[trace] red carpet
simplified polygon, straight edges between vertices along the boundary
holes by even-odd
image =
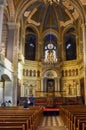
[[[49,108],[45,107],[44,106],[43,111],[59,111],[59,108]]]

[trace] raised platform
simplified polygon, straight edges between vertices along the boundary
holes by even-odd
[[[55,115],[53,116],[58,115],[59,115],[59,108],[55,107],[57,108],[51,107],[52,108],[48,107],[44,107],[43,110],[43,114],[46,116],[50,116]]]
[[[50,111],[48,112],[59,111],[59,108],[55,108],[51,107],[52,108],[44,107],[43,110],[45,112]]]
[[[34,105],[37,106],[43,106],[45,108],[49,108],[49,106],[53,108],[59,108],[59,106],[64,105],[76,105],[83,104],[83,102],[82,97],[52,97],[54,98],[50,97],[35,97],[35,100]],[[23,105],[24,100],[28,97],[20,97],[19,102],[18,106],[19,105]]]

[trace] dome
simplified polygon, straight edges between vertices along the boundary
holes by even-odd
[[[69,24],[71,24],[76,21],[77,21],[77,20],[79,17],[79,12],[74,8],[69,0],[63,1],[59,3],[57,3],[49,4],[48,2],[46,3],[42,0],[38,1],[37,1],[30,5],[24,12],[24,18],[27,22],[28,23],[34,24],[34,25],[38,27],[38,29],[42,29],[42,31],[46,31],[44,30],[51,28],[57,30],[55,31],[59,31],[61,26],[62,27],[63,27]]]

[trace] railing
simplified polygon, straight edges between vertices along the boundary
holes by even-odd
[[[55,91],[51,92],[41,91],[36,91],[36,96],[39,97],[61,97],[65,96],[65,91]]]

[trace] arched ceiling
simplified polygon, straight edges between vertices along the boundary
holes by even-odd
[[[22,14],[22,16],[26,22],[34,25],[39,28],[41,24],[42,29],[44,30],[49,28],[53,28],[54,29],[59,30],[60,25],[61,26],[65,26],[69,24],[71,24],[80,18],[80,14],[75,7],[71,4],[71,0],[66,0],[62,2],[59,4],[53,4],[51,5],[48,3],[45,4],[43,0],[25,0],[27,1],[23,0],[7,0],[10,11],[11,20],[12,19],[16,18],[15,17],[15,14],[19,13],[18,12]],[[86,0],[81,0],[82,4],[86,5]],[[29,5],[30,2],[32,2],[34,3]],[[24,8],[23,11],[23,13],[20,12],[22,12],[22,8]],[[14,18],[13,17],[14,15]]]
[[[59,30],[59,26],[60,27],[64,26],[63,27],[69,24],[73,24],[75,22],[80,18],[80,14],[79,13],[75,7],[73,7],[72,3],[68,0],[63,1],[58,4],[54,4],[50,5],[49,3],[45,3],[43,0],[40,2],[41,1],[37,1],[32,4],[28,7],[26,9],[24,12],[24,19],[28,22],[26,23],[31,23],[39,28],[41,24],[42,30],[45,30],[51,28],[57,30]]]
[[[83,5],[86,5],[86,0],[80,0]]]

